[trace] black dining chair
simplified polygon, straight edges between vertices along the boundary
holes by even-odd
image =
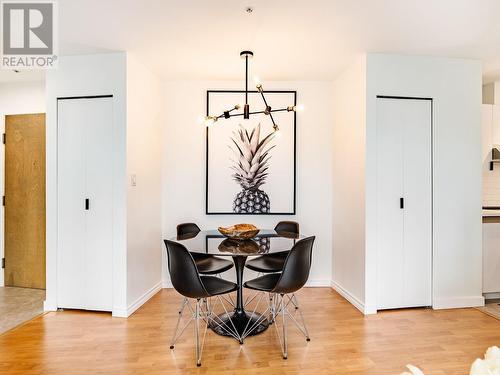
[[[191,255],[195,262],[198,272],[203,275],[217,275],[230,269],[234,266],[233,262],[210,254],[191,252]],[[201,230],[199,226],[195,223],[183,223],[177,225],[177,239],[183,239],[195,237]],[[182,301],[178,311],[179,315],[179,319],[181,319],[185,308],[188,303],[188,299],[184,298]],[[174,338],[177,334],[177,328],[174,334]]]
[[[192,252],[191,254],[195,261],[199,273],[205,275],[216,275],[231,269],[234,265],[232,261],[220,258],[210,254],[205,254]],[[193,223],[184,223],[177,225],[177,237],[182,238],[190,235],[194,235],[200,232],[201,230],[197,224]]]
[[[315,237],[313,236],[298,241],[289,252],[285,260],[282,273],[270,273],[245,282],[244,287],[250,289],[275,295],[279,297],[274,303],[275,317],[281,314],[282,320],[282,334],[280,338],[280,342],[282,350],[283,358],[287,359],[288,354],[287,333],[287,315],[293,319],[291,319],[305,336],[308,342],[310,339],[301,310],[298,309],[301,321],[301,326],[286,307],[291,304],[294,305],[293,299],[294,293],[303,287],[307,281],[309,276],[312,260],[312,251]],[[276,324],[274,325],[279,336],[279,332]],[[269,306],[270,311],[273,306]]]
[[[268,273],[281,272],[286,258],[288,254],[288,250],[283,252],[275,253],[263,255],[259,257],[249,260],[245,263],[247,268],[257,272],[264,273]],[[299,235],[299,223],[292,221],[280,221],[276,226],[274,230],[279,234],[286,234]]]
[[[204,320],[206,324],[205,331],[203,335],[203,342],[206,332],[207,328],[211,320],[211,312],[204,300],[211,297],[227,294],[236,291],[238,287],[235,283],[230,282],[218,277],[210,276],[200,275],[191,253],[181,244],[173,241],[165,240],[166,249],[167,251],[168,267],[172,284],[176,291],[182,295],[187,299],[195,299],[195,305],[194,310],[189,306],[193,314],[179,335],[176,335],[181,318],[180,314],[179,316],[170,348],[173,349],[176,341],[182,334],[184,330],[190,322],[194,320],[195,326],[196,354],[196,360],[197,366],[201,366],[201,360],[203,344],[200,340],[200,318]]]
[[[199,226],[195,223],[182,223],[177,225],[177,236],[182,236],[199,233],[201,230]]]
[[[298,234],[300,233],[299,229],[299,225],[297,222],[293,221],[281,221],[275,226],[274,230],[279,233],[284,232],[294,234]]]

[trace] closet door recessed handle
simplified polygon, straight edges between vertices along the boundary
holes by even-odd
[[[402,196],[400,199],[400,209],[404,209],[404,199]]]
[[[85,210],[89,210],[90,205],[90,201],[89,198],[86,198],[85,201]]]

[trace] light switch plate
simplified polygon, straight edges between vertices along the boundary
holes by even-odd
[[[131,186],[134,186],[135,188],[136,184],[136,176],[137,175],[133,174],[131,176]]]

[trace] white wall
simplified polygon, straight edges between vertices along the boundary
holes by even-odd
[[[365,129],[366,75],[366,57],[362,56],[357,60],[346,70],[340,74],[333,84],[333,106],[331,112],[333,116],[333,142],[332,146],[333,166],[333,223],[332,284],[334,288],[358,308],[364,312],[365,282],[365,143],[366,133]]]
[[[481,62],[476,60],[454,59],[378,54],[367,54],[367,123],[366,176],[367,187],[366,196],[366,270],[365,304],[370,308],[376,306],[376,259],[377,255],[376,242],[376,95],[428,97],[434,98],[433,125],[433,307],[438,308],[476,306],[485,303],[482,295],[481,176]]]
[[[161,88],[159,79],[139,62],[133,55],[127,52],[127,235],[127,315],[129,315],[152,295],[162,287],[162,252],[161,217],[161,124],[160,120]],[[136,186],[132,186],[132,175],[136,175]]]
[[[5,133],[5,115],[39,113],[45,113],[46,108],[45,99],[45,81],[35,81],[33,82],[18,82],[0,83],[0,134]],[[0,259],[4,257],[4,207],[0,205]],[[5,154],[3,146],[0,155],[0,196],[4,196],[4,166]],[[0,286],[4,286],[4,272],[0,269]]]
[[[58,69],[48,71],[46,81],[47,108],[46,129],[46,192],[47,196],[46,207],[47,249],[47,288],[45,306],[45,310],[54,310],[57,306],[57,171],[57,97],[63,97],[105,95],[113,94],[114,123],[113,127],[115,143],[113,153],[114,176],[113,239],[113,315],[125,316],[127,312],[127,273],[127,258],[126,247],[127,243],[126,152],[126,57],[125,53],[111,53],[109,54],[74,56],[60,56]]]
[[[45,113],[46,106],[45,101],[45,81],[35,81],[33,82],[16,82],[0,83],[0,115],[37,113]]]
[[[162,213],[163,237],[168,238],[175,235],[176,224],[183,222],[196,222],[203,228],[214,228],[239,222],[250,222],[262,228],[273,228],[277,221],[290,219],[298,221],[304,234],[316,235],[312,270],[309,281],[310,285],[330,285],[331,279],[332,219],[331,211],[332,167],[331,151],[332,127],[332,92],[330,83],[316,82],[264,82],[266,90],[297,90],[297,101],[305,105],[306,111],[297,114],[297,216],[233,216],[205,215],[205,127],[197,120],[206,113],[206,89],[241,89],[242,82],[228,82],[184,81],[182,82],[165,82],[163,102],[166,114],[164,124],[162,166]],[[227,277],[235,275],[232,269]],[[169,280],[167,272],[164,280]]]

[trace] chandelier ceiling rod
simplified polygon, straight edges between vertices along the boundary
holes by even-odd
[[[241,52],[240,53],[240,57],[245,58],[245,100],[243,118],[245,119],[249,119],[250,113],[248,101],[248,62],[249,58],[253,58],[253,52],[251,51],[243,51]]]

